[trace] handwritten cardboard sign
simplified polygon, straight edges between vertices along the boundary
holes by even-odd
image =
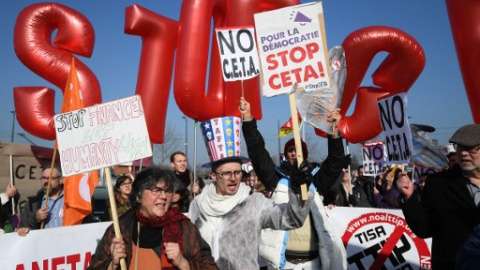
[[[64,177],[139,159],[151,156],[152,151],[140,96],[136,95],[130,97],[81,109],[66,113],[55,115],[54,119],[62,170]]]
[[[402,93],[386,98],[377,101],[380,116],[380,120],[384,131],[384,144],[386,148],[388,161],[392,164],[404,164],[409,163],[413,148],[411,131],[409,125],[406,111],[407,109],[407,101],[406,94]]]
[[[318,90],[330,87],[330,80],[328,74],[328,50],[326,46],[325,35],[322,31],[323,19],[323,9],[320,3],[310,3],[259,13],[254,15],[262,74],[262,94],[268,97],[289,93],[296,82],[301,87],[308,91]]]
[[[221,63],[223,74],[224,81],[233,81],[249,79],[258,75],[259,73],[259,63],[253,28],[216,28],[216,33],[218,46],[221,59]]]

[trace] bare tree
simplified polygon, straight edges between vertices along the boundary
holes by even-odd
[[[163,144],[154,144],[153,149],[153,154],[155,161],[155,165],[164,165],[169,162],[170,155],[174,152],[179,150],[181,146],[181,139],[180,135],[176,131],[172,124],[167,124],[165,129],[164,140]]]

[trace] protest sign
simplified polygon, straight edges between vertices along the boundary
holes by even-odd
[[[404,164],[409,163],[413,147],[412,144],[412,137],[407,117],[407,100],[405,92],[393,96],[378,100],[377,104],[378,106],[380,117],[380,121],[382,125],[385,137],[384,142],[387,152],[387,157],[390,164]]]
[[[347,253],[347,261],[348,269],[370,269],[374,270],[387,269],[430,269],[431,265],[431,239],[421,239],[412,232],[405,220],[401,210],[337,207],[328,212],[330,221],[340,234]]]
[[[219,50],[224,81],[233,81],[249,79],[258,75],[259,69],[258,55],[254,37],[254,28],[216,28],[216,34]]]
[[[81,109],[57,115],[54,118],[63,176],[68,176],[139,159],[153,155],[141,102],[140,95],[130,97]]]
[[[89,265],[98,243],[111,222],[104,222],[81,225],[53,228],[41,230],[31,230],[26,237],[21,237],[16,233],[5,234],[0,237],[0,263],[1,269],[31,270],[38,269],[63,269],[67,270],[86,269]]]
[[[431,168],[420,166],[414,164],[413,169],[413,182],[418,185],[419,184],[419,180],[422,175],[427,174],[425,175],[430,175],[441,171],[441,169]]]
[[[328,52],[324,30],[323,9],[321,3],[309,3],[256,14],[254,16],[260,60],[262,71],[262,93],[268,97],[289,93],[295,83],[307,91],[317,90],[330,87],[330,80],[328,72]]]
[[[362,151],[364,171],[364,175],[369,176],[375,176],[381,174],[383,166],[386,158],[384,146],[382,142],[374,142],[372,143],[367,143],[362,146]]]
[[[297,91],[295,95],[298,106],[297,105],[299,113],[305,121],[314,127],[323,131],[328,134],[332,134],[334,129],[333,126],[333,122],[329,122],[327,119],[329,114],[335,109],[339,107],[342,96],[347,73],[345,55],[343,48],[340,46],[336,46],[329,50],[329,56],[331,80],[331,87],[326,88],[314,91]]]

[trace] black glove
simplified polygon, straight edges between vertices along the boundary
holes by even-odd
[[[351,155],[349,154],[347,155],[346,155],[342,161],[342,168],[347,169],[350,164],[351,166]]]
[[[290,188],[295,192],[299,194],[301,193],[301,191],[300,187],[302,184],[306,184],[308,190],[308,186],[313,182],[312,170],[308,161],[304,160],[298,168],[298,165],[297,160],[295,160],[294,163],[291,173],[290,178]]]

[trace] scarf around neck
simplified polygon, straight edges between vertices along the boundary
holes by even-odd
[[[216,217],[220,217],[226,214],[232,210],[236,206],[244,201],[248,198],[251,189],[243,183],[240,183],[239,189],[235,195],[221,195],[216,192],[216,186],[212,184],[206,186],[200,196],[202,197],[200,201],[200,210],[208,216]]]
[[[161,243],[162,248],[164,243],[171,242],[178,243],[180,247],[181,253],[184,254],[182,242],[182,231],[181,233],[179,222],[183,220],[188,220],[188,218],[179,212],[177,208],[172,208],[163,216],[155,218],[150,218],[145,216],[137,209],[135,213],[138,221],[142,225],[147,227],[156,228],[163,228],[163,235]]]

